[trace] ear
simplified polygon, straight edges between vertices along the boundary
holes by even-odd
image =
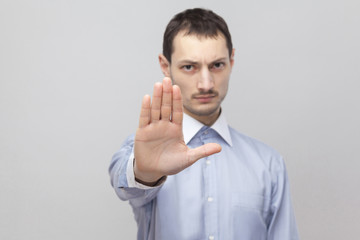
[[[170,77],[170,64],[169,62],[163,54],[159,54],[159,63],[162,71],[165,77]]]
[[[233,47],[231,57],[230,58],[230,62],[232,68],[234,64],[235,47],[234,49]]]

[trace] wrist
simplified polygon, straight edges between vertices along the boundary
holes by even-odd
[[[152,182],[148,182],[142,181],[142,180],[135,177],[135,179],[137,182],[146,186],[153,187],[157,186],[164,182],[166,178],[166,176],[163,176],[156,181]]]
[[[136,162],[134,157],[133,165],[133,169],[134,173],[135,181],[146,186],[151,186],[149,187],[160,185],[166,178],[166,176],[165,175],[161,176],[162,175],[156,175],[152,173],[144,173],[140,171],[139,170],[137,167]]]

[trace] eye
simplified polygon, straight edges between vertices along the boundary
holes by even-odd
[[[214,63],[212,67],[212,68],[217,70],[220,69],[224,68],[225,64],[222,62],[216,62],[218,63]]]
[[[194,68],[194,66],[192,65],[185,65],[181,68],[188,72],[192,71]]]

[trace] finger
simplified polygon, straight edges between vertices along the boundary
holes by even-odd
[[[172,117],[172,121],[173,123],[181,125],[182,124],[183,116],[183,109],[181,93],[180,89],[178,86],[174,85],[173,88],[173,98],[172,96],[173,101]]]
[[[151,122],[154,122],[159,121],[160,117],[161,100],[162,96],[162,85],[161,83],[157,83],[154,85],[153,96],[151,106]]]
[[[221,147],[219,144],[213,143],[208,143],[206,144],[201,146],[193,149],[189,149],[188,162],[189,166],[194,163],[198,160],[202,158],[206,157],[219,152],[221,151]]]
[[[150,105],[151,99],[149,95],[145,95],[143,98],[142,103],[140,115],[139,122],[139,128],[145,127],[145,126],[149,124],[150,120]]]
[[[169,121],[170,120],[172,105],[172,87],[171,80],[167,77],[163,79],[163,90],[162,94],[161,111],[161,120]]]

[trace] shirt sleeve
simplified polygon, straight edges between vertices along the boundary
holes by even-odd
[[[116,193],[120,199],[125,201],[129,200],[131,205],[134,207],[139,207],[143,206],[148,203],[155,198],[162,185],[154,187],[149,187],[139,183],[135,181],[133,170],[133,157],[134,135],[127,138],[121,147],[119,151],[114,154],[109,168],[109,172],[112,185]]]
[[[290,197],[289,182],[286,170],[285,164],[282,158],[281,158],[274,170],[272,178],[273,178],[273,184],[271,207],[271,215],[270,224],[268,230],[268,240],[298,240],[299,238],[293,208]]]
[[[128,161],[127,168],[127,172],[126,172],[128,184],[129,187],[135,187],[141,189],[153,189],[162,185],[164,182],[166,178],[166,177],[159,181],[156,186],[149,186],[142,184],[137,181],[136,181],[134,173],[134,153],[132,152]]]

